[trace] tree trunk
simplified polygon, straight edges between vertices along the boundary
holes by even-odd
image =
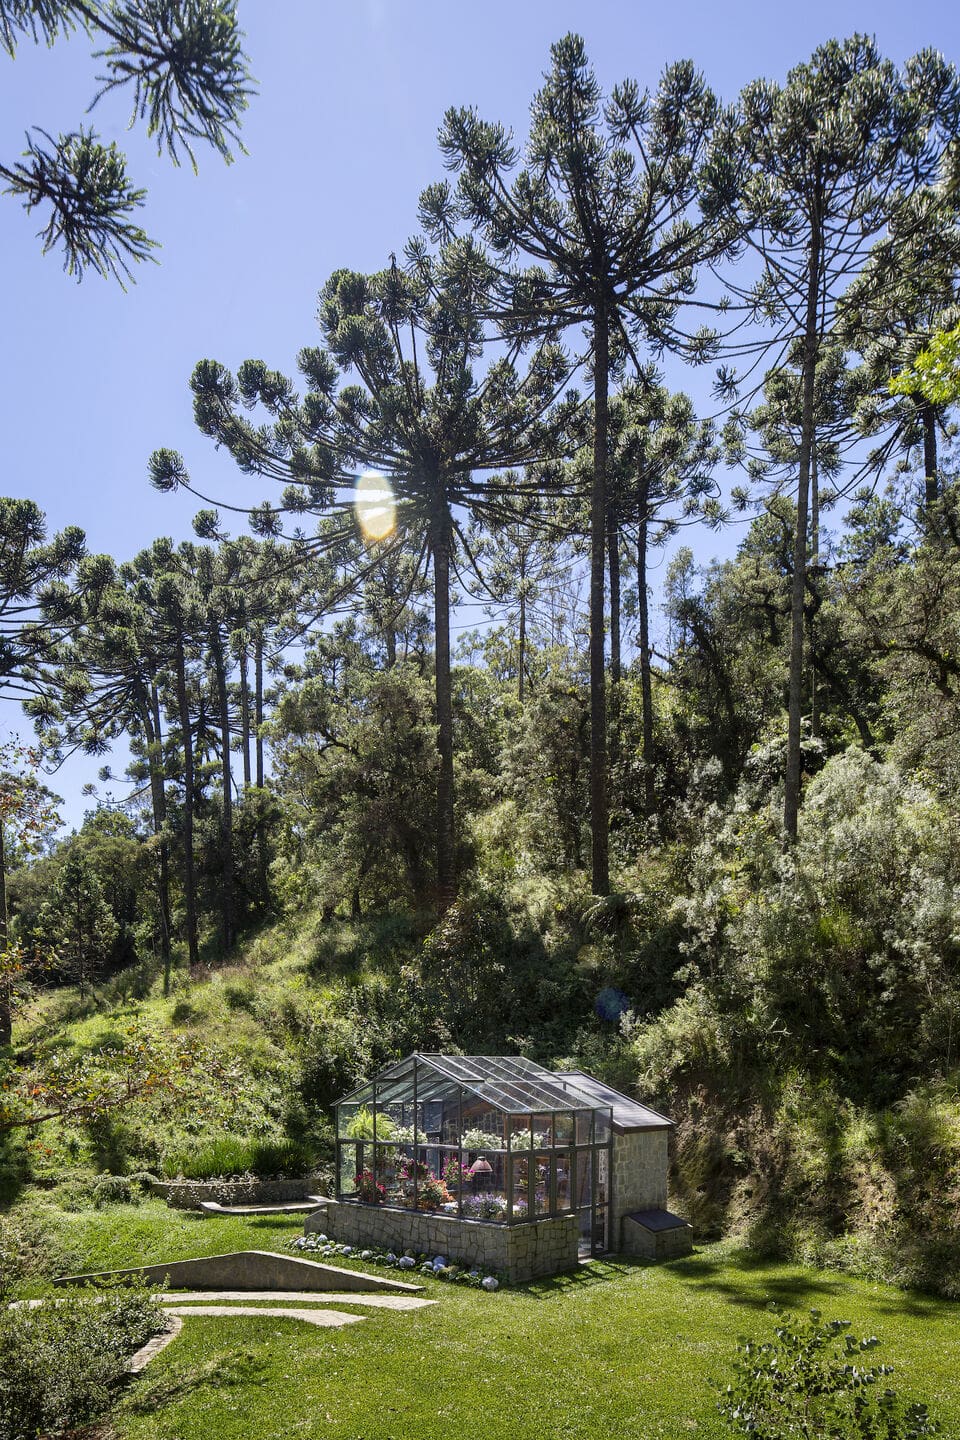
[[[149,691],[138,686],[138,705],[146,739],[154,833],[158,842],[158,896],[160,915],[161,948],[164,976],[164,995],[169,995],[171,974],[171,930],[168,841],[166,835],[166,798],[164,785],[161,723],[158,691],[155,685]]]
[[[10,1045],[12,1040],[12,999],[10,989],[12,982],[12,976],[8,976],[0,985],[0,1047]],[[2,816],[0,818],[0,950],[6,950],[8,935],[8,925],[5,877],[5,855]]]
[[[526,592],[521,573],[521,586],[519,598],[519,623],[518,646],[519,650],[518,671],[518,698],[521,709],[525,702],[526,637]]]
[[[255,780],[258,791],[257,808],[257,854],[258,878],[262,904],[267,905],[269,898],[266,834],[263,791],[264,783],[264,754],[262,732],[264,717],[263,674],[263,635],[259,630],[256,635],[254,652],[255,678],[254,720],[255,730]]]
[[[443,915],[456,898],[457,888],[455,847],[452,694],[450,650],[449,607],[451,528],[449,515],[445,507],[434,518],[431,525],[431,543],[434,571],[435,685],[438,734],[439,768],[437,787],[437,878],[439,915]]]
[[[610,614],[610,678],[614,688],[620,683],[622,671],[621,656],[621,608],[619,524],[615,509],[611,508],[608,531],[609,596]]]
[[[220,832],[221,868],[221,914],[223,949],[224,956],[228,955],[233,945],[234,933],[233,906],[234,897],[232,813],[232,776],[230,722],[225,651],[219,627],[215,624],[210,631],[210,653],[213,661],[218,700],[221,760],[222,803]]]
[[[925,489],[925,508],[928,512],[936,503],[939,497],[938,466],[938,449],[936,428],[937,416],[935,407],[928,401],[924,401],[921,406],[921,414],[923,434]]]
[[[251,784],[250,735],[250,701],[248,677],[248,652],[246,638],[241,644],[239,653],[242,748],[243,782],[245,791],[249,789]]]
[[[590,644],[591,727],[590,744],[590,786],[592,849],[592,888],[595,895],[606,896],[610,891],[609,873],[606,711],[604,636],[605,607],[604,573],[607,521],[606,485],[609,363],[608,344],[608,317],[604,300],[597,305],[594,318],[594,459],[591,499]]]
[[[784,805],[784,828],[787,842],[792,845],[797,839],[801,782],[801,720],[804,665],[804,619],[806,584],[808,533],[808,511],[811,465],[815,442],[815,374],[818,355],[818,305],[820,290],[821,238],[818,215],[812,221],[802,368],[802,409],[797,501],[797,517],[791,597],[791,636],[788,687],[788,735]]]
[[[818,682],[817,661],[815,641],[816,609],[810,615],[809,638],[811,710],[811,737],[818,738],[820,734],[820,694]],[[810,553],[811,567],[814,572],[814,585],[817,584],[816,571],[819,564],[819,536],[820,520],[817,456],[815,448],[811,457],[811,530]]]
[[[191,969],[196,968],[199,962],[197,923],[196,892],[193,847],[194,766],[192,739],[186,682],[186,666],[182,634],[178,635],[176,645],[176,671],[177,691],[184,760],[184,786],[185,790],[183,830],[184,862],[184,886],[189,964]]]
[[[638,517],[637,567],[639,644],[642,702],[642,750],[644,765],[644,810],[648,818],[655,812],[655,788],[651,658],[649,630],[649,602],[647,580],[647,557],[649,518],[649,477],[645,463],[641,462],[638,484]]]
[[[609,576],[610,636],[610,711],[608,719],[609,766],[615,765],[619,757],[619,746],[621,658],[621,608],[619,522],[615,506],[610,506],[607,543]]]

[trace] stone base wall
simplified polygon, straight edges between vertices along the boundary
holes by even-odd
[[[252,1177],[246,1178],[199,1181],[185,1179],[167,1182],[157,1181],[151,1185],[151,1193],[166,1199],[170,1208],[185,1209],[198,1209],[201,1201],[214,1201],[223,1205],[247,1205],[291,1202],[303,1199],[315,1192],[320,1182],[319,1177],[311,1177],[277,1180],[262,1180]]]
[[[578,1262],[579,1230],[577,1217],[573,1214],[507,1226],[387,1207],[377,1207],[332,1201],[306,1218],[306,1230],[325,1233],[339,1242],[360,1246],[443,1255],[452,1263],[498,1271],[515,1284],[576,1268]]]
[[[666,1260],[689,1254],[692,1250],[692,1228],[686,1223],[665,1230],[653,1231],[626,1216],[622,1223],[622,1252],[628,1255],[658,1261]]]
[[[617,1250],[621,1247],[622,1220],[625,1215],[638,1210],[665,1208],[667,1203],[668,1129],[614,1134],[612,1150],[612,1172],[609,1243]]]

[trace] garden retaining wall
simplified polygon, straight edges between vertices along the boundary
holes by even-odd
[[[167,1182],[158,1180],[150,1185],[151,1193],[165,1199],[172,1209],[198,1209],[202,1201],[214,1201],[222,1205],[249,1205],[291,1202],[304,1199],[322,1187],[322,1181],[316,1176],[295,1179],[262,1180],[252,1176],[233,1180],[225,1179],[205,1181],[182,1179]]]
[[[573,1214],[510,1225],[502,1225],[389,1207],[377,1207],[331,1201],[307,1217],[305,1228],[308,1232],[323,1232],[340,1243],[392,1250],[401,1255],[406,1250],[444,1256],[452,1263],[500,1272],[515,1284],[576,1268],[578,1262],[579,1228],[577,1216]]]

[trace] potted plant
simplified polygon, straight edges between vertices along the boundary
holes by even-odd
[[[369,1170],[364,1170],[355,1177],[357,1195],[361,1202],[367,1204],[383,1204],[386,1199],[386,1190],[384,1185],[377,1180],[373,1172]]]

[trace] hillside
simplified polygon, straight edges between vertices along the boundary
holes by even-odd
[[[785,1037],[759,1037],[740,996],[737,1012],[718,989],[663,976],[658,950],[665,942],[664,918],[634,900],[601,914],[569,893],[542,884],[496,899],[491,891],[464,898],[427,938],[397,916],[342,922],[308,910],[263,927],[229,964],[191,974],[179,967],[167,996],[156,964],[124,970],[83,998],[67,986],[43,993],[20,1021],[17,1055],[25,1069],[122,1050],[132,1029],[143,1025],[200,1042],[218,1061],[198,1076],[188,1098],[163,1097],[77,1124],[45,1125],[32,1140],[9,1136],[3,1154],[3,1193],[22,1217],[73,1214],[111,1199],[103,1175],[210,1175],[254,1169],[262,1173],[330,1166],[328,1104],[388,1059],[413,1048],[528,1054],[545,1063],[574,1062],[663,1109],[677,1121],[671,1173],[672,1206],[691,1220],[700,1241],[732,1236],[756,1256],[788,1258],[956,1297],[960,1294],[960,1102],[948,1076],[923,1084],[908,1075],[898,1092],[866,1094],[815,1051],[804,1065]],[[657,979],[664,991],[657,1014],[644,1018],[628,1007],[629,996]]]

